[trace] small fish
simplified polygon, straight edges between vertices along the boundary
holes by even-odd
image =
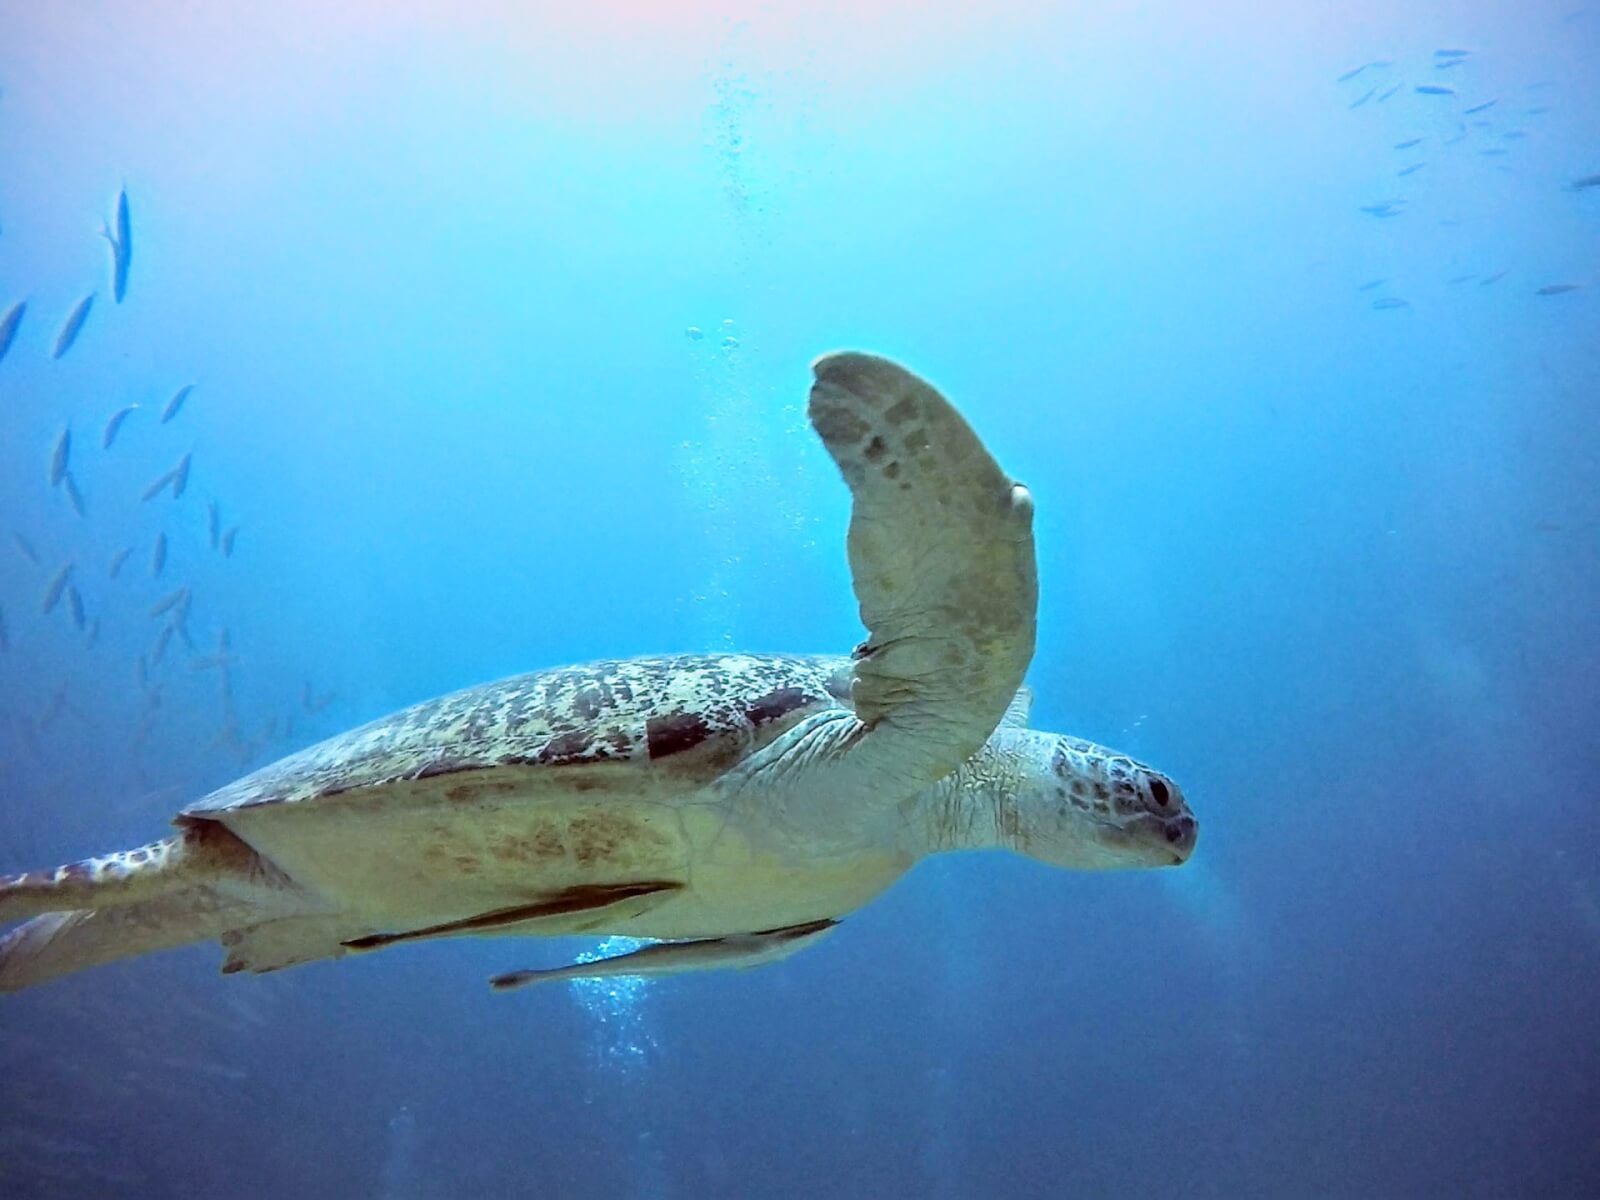
[[[1462,65],[1466,60],[1462,58],[1456,58],[1437,62],[1433,65],[1436,70],[1444,70],[1453,68]]]
[[[1524,110],[1524,115],[1531,116],[1537,116],[1546,114],[1553,110],[1548,106],[1536,106]]]
[[[167,403],[160,414],[159,423],[166,424],[175,417],[194,388],[194,384],[187,384],[177,390]]]
[[[1437,49],[1433,52],[1435,57],[1440,58],[1461,58],[1466,57],[1472,53],[1469,49],[1453,49],[1447,48],[1445,49]]]
[[[1496,98],[1472,106],[1462,110],[1463,114],[1468,116],[1487,111],[1498,103],[1498,99]]]
[[[149,501],[170,485],[176,477],[177,473],[176,468],[166,472],[147,487],[141,495],[141,501]]]
[[[72,621],[80,632],[86,628],[86,618],[82,598],[75,586],[68,584],[66,588],[66,596]]]
[[[1379,311],[1404,309],[1410,307],[1409,301],[1396,297],[1384,297],[1373,301],[1371,308]]]
[[[29,562],[39,566],[40,560],[35,549],[29,539],[19,531],[13,531],[13,539],[18,549]]]
[[[1503,140],[1512,141],[1525,140],[1529,136],[1526,131],[1519,129],[1513,129],[1502,132],[1501,136]]]
[[[119,192],[115,221],[115,230],[103,226],[102,233],[111,244],[113,254],[114,298],[118,305],[124,300],[132,252],[131,237],[131,225],[126,187]]]
[[[1403,86],[1403,83],[1397,83],[1392,86],[1380,94],[1377,98],[1377,103],[1383,103],[1399,92]]]
[[[1401,177],[1408,176],[1422,169],[1427,166],[1427,162],[1418,162],[1407,166],[1398,171],[1397,175]]]
[[[88,631],[86,646],[90,648],[94,647],[98,641],[100,633],[100,622],[98,617],[91,620]]]
[[[1593,174],[1573,181],[1569,186],[1569,190],[1576,192],[1591,188],[1600,187],[1600,174]]]
[[[1347,82],[1355,78],[1366,70],[1370,64],[1362,64],[1358,66],[1350,69],[1337,77],[1334,81],[1336,83],[1342,83]]]
[[[1387,278],[1376,278],[1368,281],[1359,285],[1358,291],[1369,291],[1377,288],[1388,282]]]
[[[1504,148],[1496,147],[1492,147],[1479,150],[1479,155],[1489,157],[1505,157],[1508,153]]]
[[[132,403],[116,411],[108,420],[103,431],[102,442],[103,449],[110,449],[114,442],[122,425],[129,416],[141,406],[136,403]]]
[[[70,350],[79,336],[86,321],[96,295],[91,292],[73,308],[67,317],[57,337],[52,353],[52,359],[59,360]]]
[[[221,551],[224,557],[231,557],[239,530],[239,526],[235,525],[228,528],[221,536],[220,545]]]
[[[1579,289],[1584,286],[1579,283],[1557,283],[1543,286],[1537,289],[1535,294],[1542,296],[1553,296],[1568,293]]]
[[[135,675],[139,687],[142,691],[148,688],[149,683],[147,655],[141,653],[136,661]]]
[[[1373,98],[1377,88],[1370,88],[1358,98],[1346,107],[1353,109],[1362,105]]]
[[[108,563],[108,577],[112,579],[117,578],[131,552],[131,548],[125,547],[115,552]]]
[[[306,711],[314,715],[324,710],[336,697],[337,693],[332,691],[319,696],[314,695],[310,681],[304,681],[302,696],[302,704]]]
[[[209,545],[212,550],[216,550],[219,544],[220,528],[220,510],[215,500],[208,500],[207,505],[207,523]]]
[[[1494,284],[1502,278],[1508,273],[1508,269],[1503,269],[1482,278],[1479,282],[1480,287]]]
[[[60,485],[67,474],[70,455],[71,437],[70,426],[63,429],[56,440],[52,453],[48,473],[49,484],[53,487]]]
[[[696,970],[742,969],[779,961],[828,936],[839,922],[826,918],[780,929],[748,934],[736,934],[690,941],[662,942],[616,955],[555,968],[519,970],[495,976],[490,981],[493,990],[504,991],[529,984],[620,977],[656,978]],[[375,939],[362,939],[349,945],[383,945],[387,939],[385,935],[375,935]]]
[[[1474,274],[1465,274],[1452,277],[1447,281],[1451,285],[1457,285],[1472,281],[1478,277]]]
[[[157,636],[156,641],[149,655],[149,663],[152,667],[159,664],[167,649],[173,635],[173,628],[170,624],[162,627]]]
[[[71,505],[77,516],[81,518],[86,517],[86,510],[82,496],[71,473],[67,472],[63,477],[62,484]]]
[[[192,452],[185,454],[174,469],[173,477],[172,496],[175,500],[181,497],[186,487],[189,476]]]
[[[1379,218],[1386,218],[1400,215],[1403,211],[1404,201],[1396,200],[1390,200],[1378,204],[1361,206],[1360,211]]]
[[[1456,92],[1454,88],[1444,85],[1418,85],[1413,89],[1417,94],[1428,95],[1455,96]]]
[[[1420,144],[1424,139],[1420,137],[1415,137],[1395,144],[1393,148],[1397,150],[1404,150],[1412,148]]]
[[[168,543],[164,532],[158,532],[154,545],[150,565],[150,573],[152,577],[159,577],[166,563]]]
[[[26,301],[13,304],[0,319],[0,360],[4,359],[12,344],[27,307]]]
[[[190,591],[188,585],[183,585],[150,607],[147,614],[152,618],[161,617],[187,601]]]
[[[50,580],[41,594],[40,612],[44,614],[50,613],[57,606],[74,570],[75,563],[67,562]]]

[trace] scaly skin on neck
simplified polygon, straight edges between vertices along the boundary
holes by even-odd
[[[998,729],[983,749],[949,776],[917,796],[908,807],[901,840],[906,850],[918,856],[961,850],[1015,849],[1020,803],[1025,803],[1026,783],[1037,769],[1038,738],[1027,730]]]

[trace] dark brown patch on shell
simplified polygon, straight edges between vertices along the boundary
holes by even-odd
[[[810,703],[810,699],[804,690],[797,687],[789,687],[774,691],[752,703],[746,710],[747,716],[751,723],[758,726],[780,718]]]
[[[705,718],[695,713],[682,713],[666,717],[648,719],[646,728],[648,755],[651,760],[663,758],[690,750],[703,743],[712,733]]]

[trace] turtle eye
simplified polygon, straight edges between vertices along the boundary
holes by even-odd
[[[1166,807],[1170,798],[1169,790],[1162,780],[1152,777],[1149,781],[1150,790],[1158,807]]]

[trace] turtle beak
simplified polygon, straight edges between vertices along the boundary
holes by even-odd
[[[1197,838],[1198,826],[1193,816],[1185,813],[1165,818],[1151,814],[1142,814],[1123,826],[1120,834],[1147,854],[1149,864],[1156,866],[1175,866],[1184,864],[1192,854]]]

